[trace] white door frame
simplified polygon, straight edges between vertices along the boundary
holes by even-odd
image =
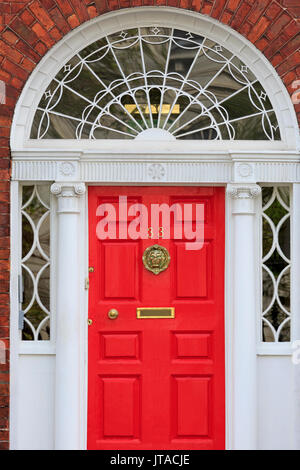
[[[206,16],[177,9],[145,7],[111,13],[87,22],[67,35],[47,53],[30,77],[17,104],[11,137],[12,157],[12,233],[17,223],[14,211],[18,205],[18,182],[56,182],[52,187],[53,199],[57,196],[61,222],[55,230],[58,242],[63,244],[65,239],[60,227],[80,227],[74,246],[80,246],[83,254],[72,274],[73,281],[64,285],[65,303],[71,302],[74,283],[78,284],[80,297],[77,303],[77,326],[73,330],[73,343],[78,345],[78,362],[71,366],[70,383],[79,383],[80,390],[72,406],[79,411],[73,424],[74,433],[66,438],[68,419],[59,419],[61,407],[69,387],[60,380],[60,366],[66,367],[70,356],[62,344],[23,344],[16,335],[17,309],[15,297],[18,269],[18,251],[12,243],[12,259],[16,261],[12,266],[11,283],[12,293],[11,322],[12,328],[11,369],[12,379],[11,424],[17,420],[14,394],[20,393],[17,382],[18,353],[43,354],[43,350],[57,354],[57,361],[63,361],[57,369],[56,408],[57,415],[56,448],[86,448],[87,352],[87,292],[84,288],[84,279],[88,276],[87,198],[83,191],[86,184],[110,185],[156,184],[161,185],[227,185],[226,210],[226,278],[225,284],[226,300],[225,314],[226,330],[226,448],[256,448],[257,433],[256,378],[256,317],[260,307],[252,301],[254,293],[260,290],[259,257],[259,226],[256,213],[260,203],[260,190],[256,183],[300,183],[298,142],[299,134],[294,110],[286,89],[269,62],[252,44],[233,30]],[[131,27],[137,24],[174,26],[194,32],[201,31],[241,57],[265,87],[277,115],[282,137],[280,142],[253,142],[239,141],[205,142],[205,149],[195,141],[160,142],[145,153],[144,142],[121,141],[102,141],[79,141],[64,141],[48,140],[40,141],[28,139],[35,110],[42,94],[63,63],[67,62],[76,52],[100,36]],[[241,259],[246,240],[250,250],[246,261]],[[12,447],[17,447],[17,438],[11,425]],[[243,370],[245,362],[250,367],[246,377]],[[71,259],[71,251],[65,254],[64,263]],[[246,262],[248,267],[246,276],[241,275]],[[66,309],[57,305],[60,317]],[[250,343],[244,333],[251,330]],[[63,261],[55,258],[54,264],[60,266]],[[247,298],[246,314],[243,304]],[[243,292],[243,300],[238,293]],[[63,254],[63,245],[59,249]]]

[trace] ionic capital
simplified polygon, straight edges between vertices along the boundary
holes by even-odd
[[[58,214],[69,213],[79,213],[79,208],[78,201],[79,197],[85,194],[86,190],[85,184],[80,182],[66,183],[60,183],[54,182],[51,187],[51,193],[57,196],[58,200]]]
[[[228,196],[232,198],[233,202],[233,208],[232,213],[235,215],[250,215],[255,213],[255,206],[254,201],[260,196],[261,192],[261,187],[256,184],[228,184],[226,191]]]

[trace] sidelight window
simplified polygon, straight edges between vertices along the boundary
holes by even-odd
[[[263,342],[289,342],[291,337],[291,297],[290,293],[291,275],[291,202],[290,188],[287,186],[278,186],[274,187],[262,187],[262,249],[263,253],[262,262],[262,338]]]
[[[50,259],[50,185],[46,185],[22,186],[22,253],[20,283],[20,324],[22,332],[22,340],[29,341],[50,340],[50,268],[51,264]]]

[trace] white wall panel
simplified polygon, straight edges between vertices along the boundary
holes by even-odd
[[[16,441],[16,448],[24,450],[45,450],[54,448],[54,393],[55,355],[21,355],[19,362],[18,391],[18,411]],[[293,438],[293,420],[294,412],[292,367],[291,356],[259,356],[258,361],[258,448],[265,450],[294,449]]]
[[[19,359],[19,363],[17,383],[18,395],[18,402],[17,433],[16,446],[18,450],[44,450],[53,449],[54,445],[54,391],[55,355],[21,355]]]
[[[287,450],[293,448],[293,416],[294,412],[293,393],[293,366],[291,356],[262,356],[258,358],[258,446],[260,450]]]

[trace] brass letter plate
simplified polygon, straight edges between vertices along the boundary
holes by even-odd
[[[137,317],[138,319],[151,318],[175,318],[175,308],[173,307],[149,307],[145,308],[137,308]]]

